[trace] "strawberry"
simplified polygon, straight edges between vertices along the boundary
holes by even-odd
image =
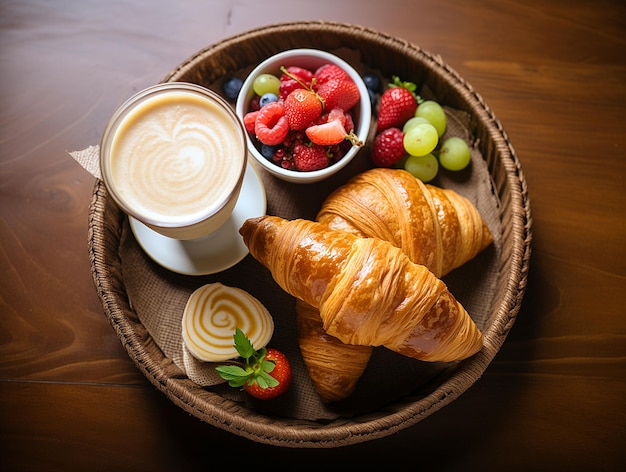
[[[295,144],[293,150],[293,162],[296,170],[308,172],[309,171],[319,170],[329,166],[330,160],[325,147],[314,144],[309,146],[304,144]]]
[[[296,89],[290,93],[284,101],[285,114],[292,130],[299,130],[304,129],[320,116],[322,112],[322,103],[317,95],[312,91],[304,89]]]
[[[264,363],[274,364],[273,370],[269,371],[270,376],[278,383],[273,386],[274,382],[269,382],[267,387],[262,386],[262,382],[257,381],[245,388],[246,392],[257,399],[268,400],[282,395],[288,388],[291,382],[292,373],[291,372],[291,367],[286,356],[279,350],[271,348],[267,348]]]
[[[401,82],[399,78],[394,75],[392,84],[389,84],[389,88],[384,91],[380,99],[380,104],[378,117],[377,130],[378,133],[388,128],[394,127],[401,128],[408,119],[414,116],[418,103],[417,99],[414,93],[416,87],[415,84],[408,82]]]
[[[404,133],[399,128],[391,127],[383,131],[375,137],[372,150],[372,160],[377,167],[390,167],[401,159],[406,153],[403,142],[404,138]]]
[[[360,93],[358,87],[347,74],[344,78],[333,78],[316,86],[316,90],[318,94],[324,101],[324,105],[326,109],[340,108],[347,111],[356,105],[360,99]]]
[[[285,68],[281,68],[282,74],[280,78],[281,81],[288,80],[299,79],[306,87],[310,87],[314,74],[310,70],[296,66],[290,66]]]
[[[282,143],[289,131],[289,125],[287,117],[285,115],[285,106],[280,102],[271,102],[259,110],[258,114],[255,121],[255,133],[257,137],[263,144],[270,145],[276,145]]]
[[[322,84],[331,80],[340,80],[348,78],[349,80],[349,74],[340,67],[335,64],[328,63],[321,66],[315,70],[314,75],[316,79],[316,84]]]
[[[243,367],[238,365],[218,366],[216,370],[222,378],[228,381],[229,386],[240,387],[253,397],[264,400],[275,398],[283,394],[288,388],[291,382],[291,367],[287,358],[283,353],[273,348],[262,348],[256,351],[250,341],[240,329],[236,328],[234,336],[234,345],[239,355],[244,361]]]

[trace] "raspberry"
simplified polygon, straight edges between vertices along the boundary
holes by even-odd
[[[328,167],[330,160],[327,154],[325,147],[316,145],[314,144],[310,146],[301,143],[294,145],[293,154],[293,160],[295,168],[300,171],[310,171],[319,170]]]
[[[255,133],[257,137],[263,144],[272,145],[276,145],[282,143],[289,131],[289,125],[282,102],[271,102],[259,110],[255,123]]]
[[[246,130],[250,133],[254,133],[255,131],[255,124],[259,111],[252,111],[254,112],[249,112],[244,116],[243,123]]]
[[[399,128],[392,127],[385,130],[376,136],[373,144],[372,157],[374,164],[380,167],[390,167],[401,159],[405,154],[404,143],[403,145],[404,134]]]

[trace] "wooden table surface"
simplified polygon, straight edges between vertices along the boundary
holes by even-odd
[[[408,466],[410,470],[624,470],[626,459],[626,140],[624,113],[626,109],[626,6],[617,0],[486,0],[291,1],[285,0],[77,1],[3,0],[0,6],[0,244],[0,470],[211,470],[218,456],[237,467],[276,463],[288,465]],[[320,19],[363,25],[402,38],[440,56],[481,94],[504,126],[520,158],[529,188],[533,221],[533,247],[527,290],[518,318],[503,347],[481,379],[456,401],[419,423],[389,437],[353,446],[320,450],[285,449],[254,443],[201,422],[170,402],[135,367],[105,317],[92,282],[87,251],[87,212],[95,180],[65,153],[98,143],[105,125],[115,108],[131,94],[162,79],[167,72],[202,48],[243,31],[277,22]]]

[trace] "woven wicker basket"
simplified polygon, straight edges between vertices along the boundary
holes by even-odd
[[[184,81],[208,85],[247,67],[252,67],[271,55],[285,49],[307,47],[329,50],[345,48],[359,52],[362,63],[374,66],[388,76],[395,74],[426,84],[440,102],[469,114],[471,132],[475,136],[492,178],[495,191],[501,203],[501,248],[497,262],[499,270],[495,295],[490,313],[485,315],[485,345],[482,351],[441,378],[424,393],[402,397],[379,411],[333,421],[312,421],[262,414],[200,386],[186,378],[155,344],[130,305],[123,277],[119,252],[121,229],[127,218],[113,203],[101,181],[96,182],[90,209],[88,237],[93,278],[106,315],[130,356],[147,378],[172,401],[187,412],[216,427],[259,442],[288,447],[318,448],[344,446],[386,436],[416,423],[453,401],[480,377],[500,348],[515,320],[525,289],[530,255],[531,219],[526,184],[517,156],[498,120],[476,91],[441,59],[408,42],[363,27],[329,22],[304,22],[272,25],[234,36],[202,50],[167,75],[164,81]]]

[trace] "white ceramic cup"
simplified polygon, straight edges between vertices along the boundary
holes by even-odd
[[[238,200],[247,162],[246,136],[243,126],[227,102],[210,90],[190,83],[170,82],[150,87],[134,95],[117,110],[106,127],[100,147],[100,162],[103,180],[111,196],[124,212],[162,235],[181,240],[197,239],[214,232],[228,220]]]

